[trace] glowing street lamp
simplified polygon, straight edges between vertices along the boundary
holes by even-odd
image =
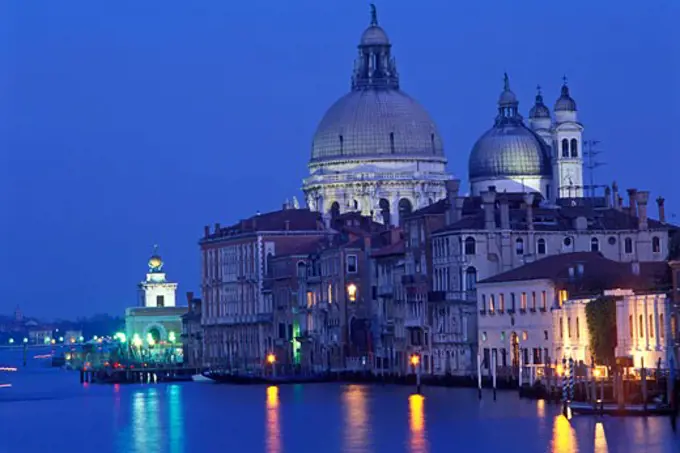
[[[12,338],[9,339],[9,344],[13,344],[14,343],[14,339]]]
[[[59,338],[59,342],[62,343],[63,343],[64,339],[61,335]]]
[[[354,283],[351,283],[347,285],[347,292],[349,300],[353,302],[356,301],[357,287]]]
[[[123,344],[127,342],[127,339],[125,334],[121,332],[119,332],[114,335],[114,338],[118,339],[121,342],[119,343],[123,343]]]
[[[139,335],[135,333],[133,336],[132,342],[135,347],[140,348],[142,345],[142,341]]]
[[[419,394],[421,393],[420,370],[420,355],[418,354],[412,354],[410,358],[410,362],[413,367],[416,374],[416,393]]]
[[[171,331],[172,332],[169,332],[168,338],[171,343],[175,343],[176,339],[176,337],[175,333]]]
[[[148,333],[146,337],[146,340],[149,346],[153,346],[155,343],[155,341],[151,333]]]
[[[23,343],[26,344],[28,343],[28,338],[25,337],[23,340]]]
[[[83,343],[82,342],[84,341],[84,337],[82,336],[79,337],[79,342]]]
[[[275,354],[271,353],[267,355],[267,362],[270,364],[274,364],[276,360]]]

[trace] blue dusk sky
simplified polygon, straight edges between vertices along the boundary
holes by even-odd
[[[159,244],[169,278],[179,282],[180,300],[186,290],[199,290],[199,240],[205,224],[236,222],[257,212],[279,208],[284,200],[300,194],[314,131],[326,109],[348,90],[359,36],[370,20],[368,1],[168,0],[102,1],[4,0],[0,6],[0,313],[11,313],[18,304],[27,316],[68,317],[104,312],[119,314],[136,302],[136,284],[143,279],[153,244]],[[650,190],[653,198],[665,195],[669,220],[680,223],[680,194],[678,190],[680,102],[680,4],[677,0],[635,1],[510,1],[392,0],[377,3],[379,21],[391,38],[403,88],[428,110],[441,131],[451,173],[466,181],[468,153],[477,138],[492,124],[505,70],[526,117],[539,83],[549,106],[558,96],[562,78],[566,73],[587,138],[601,140],[603,167],[597,168],[596,182]]]

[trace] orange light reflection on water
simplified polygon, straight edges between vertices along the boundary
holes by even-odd
[[[359,385],[348,385],[342,395],[345,412],[344,451],[370,451],[369,447],[368,430],[370,430],[367,404],[366,389]]]
[[[409,395],[409,417],[410,439],[410,453],[425,453],[429,451],[429,449],[426,437],[424,407],[424,396],[417,394]]]
[[[578,453],[578,446],[574,431],[568,419],[564,415],[560,415],[555,418],[553,428],[552,449],[552,453]]]
[[[607,453],[609,452],[608,448],[607,441],[603,425],[600,421],[595,424],[594,445],[594,453]]]
[[[279,416],[279,389],[275,386],[268,386],[266,392],[266,453],[280,453],[282,449],[281,446],[281,431]]]

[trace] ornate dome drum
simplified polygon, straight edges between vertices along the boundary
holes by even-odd
[[[330,213],[357,211],[374,217],[375,221],[397,224],[401,215],[439,200],[446,195],[446,182],[452,178],[446,172],[442,140],[434,123],[423,107],[400,89],[399,78],[395,61],[391,54],[391,45],[386,33],[378,24],[376,10],[372,7],[371,23],[361,36],[351,84],[351,91],[333,104],[324,115],[313,138],[310,162],[310,176],[303,181],[303,188],[309,209]]]

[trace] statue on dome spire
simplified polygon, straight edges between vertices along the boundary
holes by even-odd
[[[373,26],[378,26],[377,11],[375,4],[371,3],[370,5],[371,13],[371,20],[370,25]]]
[[[148,265],[150,273],[156,273],[161,272],[164,263],[161,258],[158,254],[158,245],[154,245],[154,249],[153,254],[149,260]]]
[[[509,91],[510,90],[509,77],[506,71],[504,74],[504,89],[505,91]]]

